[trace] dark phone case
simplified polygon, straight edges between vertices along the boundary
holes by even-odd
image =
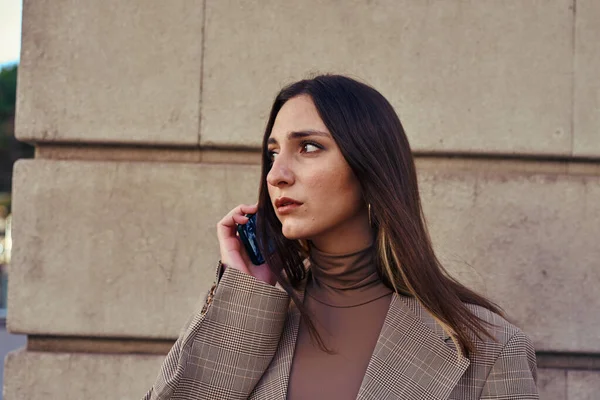
[[[239,236],[242,241],[251,261],[255,265],[260,265],[266,262],[259,248],[258,241],[256,235],[256,214],[252,215],[245,215],[250,218],[246,224],[238,224],[237,229]]]

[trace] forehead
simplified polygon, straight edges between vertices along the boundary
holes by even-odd
[[[293,98],[287,101],[280,110],[275,120],[270,137],[276,138],[277,140],[282,139],[290,132],[297,131],[317,131],[328,132],[327,128],[320,117],[312,99],[307,95],[302,95]]]

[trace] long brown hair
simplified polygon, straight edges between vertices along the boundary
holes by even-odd
[[[282,226],[275,213],[269,196],[266,179],[271,166],[267,145],[277,114],[287,101],[299,95],[307,95],[311,97],[320,116],[360,183],[364,199],[371,209],[371,221],[376,234],[376,263],[380,277],[385,284],[399,294],[415,297],[445,329],[462,351],[468,355],[474,348],[471,331],[480,339],[484,336],[491,337],[485,327],[487,323],[472,313],[465,303],[478,305],[502,315],[498,306],[459,283],[448,275],[434,253],[421,205],[415,166],[410,146],[399,118],[391,105],[378,91],[367,85],[347,77],[338,75],[321,75],[313,78],[299,81],[283,88],[275,98],[263,138],[261,183],[259,193],[258,234],[262,243],[272,242],[273,252],[267,255],[267,261],[275,273],[283,270],[286,274],[279,274],[279,282],[297,305],[312,336],[325,351],[325,346],[294,290],[305,277],[306,271],[303,263],[307,255],[306,242],[286,239],[281,232]]]

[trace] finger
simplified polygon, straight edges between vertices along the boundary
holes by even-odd
[[[240,208],[240,212],[244,214],[255,214],[258,208],[258,204],[256,203],[251,205],[243,204],[239,206]]]
[[[255,213],[257,209],[257,205],[254,205],[240,204],[229,212],[225,217],[227,217],[233,215],[240,215],[251,214]]]
[[[233,209],[227,214],[223,218],[218,224],[219,225],[230,227],[234,226],[237,223],[246,223],[247,221],[246,214],[252,214],[256,213],[257,209],[257,204],[251,205],[241,204]],[[238,218],[240,217],[245,217],[242,219]]]
[[[217,223],[217,235],[220,239],[224,239],[230,237],[236,236],[237,232],[237,224],[246,224],[248,221],[248,217],[245,216],[245,214],[252,214],[256,212],[257,208],[257,204],[252,205],[242,204],[234,208]]]
[[[249,221],[249,217],[247,217],[244,215],[238,214],[234,214],[232,217],[233,221],[237,224],[245,224]]]
[[[230,227],[235,225],[235,217],[238,216],[244,216],[244,215],[241,210],[241,206],[238,206],[225,215],[219,222],[218,225],[222,225],[225,226]]]
[[[225,238],[235,236],[237,231],[236,216],[232,215],[224,218],[217,224],[217,236],[220,238]],[[242,215],[238,215],[237,218],[240,219],[247,218]]]

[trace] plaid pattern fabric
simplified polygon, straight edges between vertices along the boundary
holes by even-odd
[[[212,301],[204,306],[183,331],[164,361],[155,384],[143,400],[246,399],[270,363],[279,342],[289,303],[288,295],[280,289],[260,282],[251,276],[240,272],[232,268],[227,268],[217,286]]]
[[[165,360],[156,383],[144,399],[148,400],[203,399],[285,399],[288,381],[300,319],[299,313],[282,290],[260,282],[235,270],[228,269],[219,283],[212,302],[206,308],[206,313],[197,315],[184,331]],[[497,341],[474,339],[477,351],[467,359],[457,349],[450,337],[425,309],[413,298],[394,296],[359,391],[357,398],[362,400],[401,399],[440,399],[459,400],[482,399],[537,399],[535,353],[529,338],[518,329],[499,316],[481,307],[468,305],[475,314],[494,325],[489,331]]]

